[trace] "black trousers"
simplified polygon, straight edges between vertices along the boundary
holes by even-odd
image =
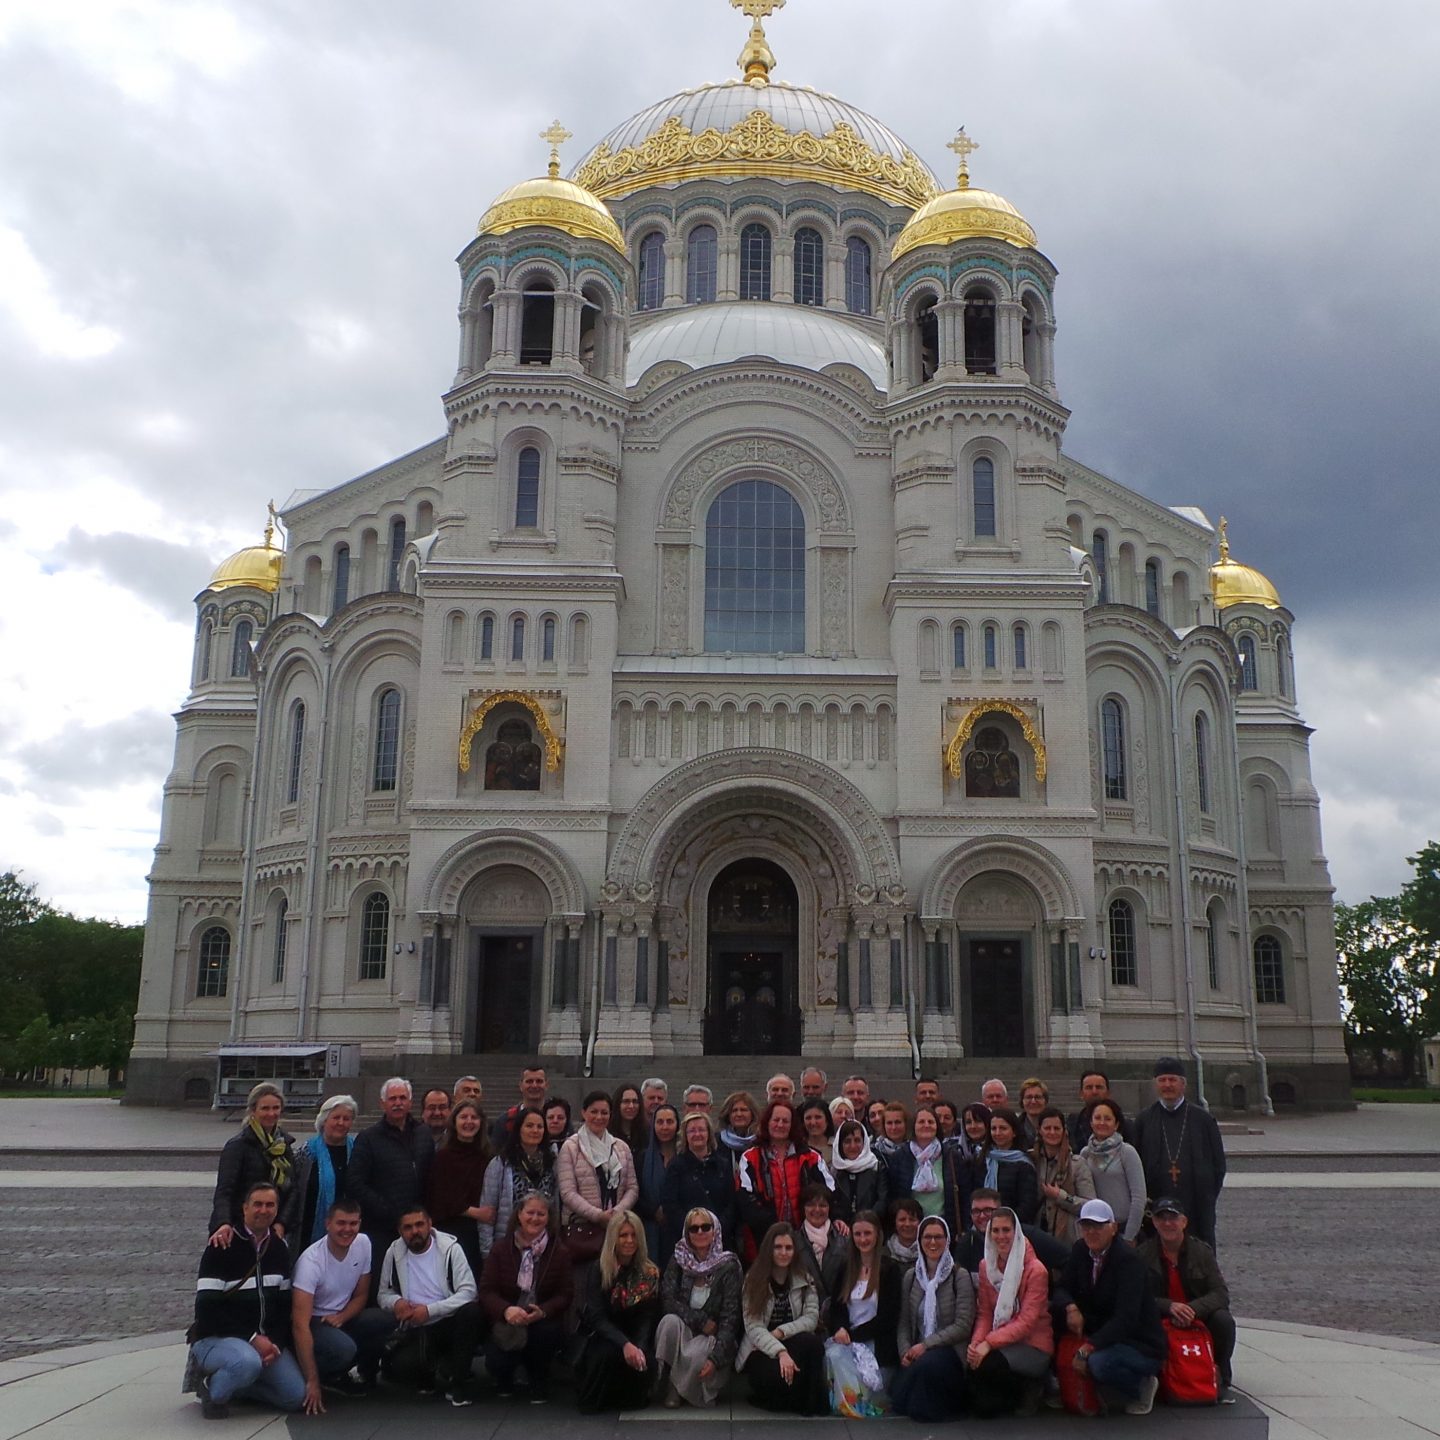
[[[820,1336],[812,1332],[793,1335],[783,1343],[798,1367],[793,1382],[787,1384],[780,1374],[779,1360],[756,1350],[746,1361],[744,1372],[750,1382],[754,1403],[763,1409],[816,1416],[829,1414],[829,1390],[824,1357],[824,1343]]]
[[[979,1366],[968,1372],[967,1386],[971,1407],[977,1416],[983,1418],[994,1418],[1014,1411],[1023,1399],[1024,1378],[1010,1369],[1002,1348],[989,1351]]]
[[[656,1361],[652,1350],[646,1350],[647,1369],[635,1371],[625,1361],[622,1348],[611,1340],[592,1334],[587,1340],[576,1374],[578,1410],[583,1414],[642,1409],[649,1403],[656,1372]]]
[[[472,1361],[479,1343],[483,1317],[478,1303],[472,1302],[431,1325],[405,1328],[399,1332],[384,1359],[383,1368],[387,1377],[401,1384],[418,1385],[433,1383],[446,1387],[464,1382],[470,1378]]]
[[[1222,1309],[1211,1313],[1202,1320],[1212,1337],[1221,1384],[1227,1385],[1231,1384],[1233,1355],[1236,1344],[1236,1322],[1228,1310]]]
[[[523,1364],[533,1387],[543,1390],[547,1384],[551,1364],[567,1339],[564,1320],[541,1320],[528,1327],[525,1348],[515,1351],[503,1350],[491,1340],[486,1342],[484,1354],[487,1372],[502,1389],[513,1388],[516,1369]]]

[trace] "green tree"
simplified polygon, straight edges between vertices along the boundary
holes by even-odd
[[[1346,1020],[1353,1047],[1369,1051],[1378,1070],[1387,1049],[1399,1052],[1406,1081],[1413,1077],[1430,987],[1426,984],[1427,948],[1407,917],[1401,897],[1373,897],[1356,905],[1337,904],[1335,914],[1339,975],[1345,999]]]
[[[1407,920],[1433,950],[1440,950],[1440,842],[1431,841],[1418,853],[1407,859],[1415,873],[1402,889],[1401,900]]]

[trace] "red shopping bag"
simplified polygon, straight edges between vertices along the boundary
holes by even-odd
[[[1166,1333],[1168,1350],[1159,1378],[1161,1395],[1166,1403],[1177,1405],[1213,1405],[1218,1403],[1219,1395],[1218,1371],[1211,1334],[1201,1322],[1186,1328],[1176,1327],[1167,1320],[1162,1322]]]
[[[1103,1412],[1097,1389],[1088,1372],[1083,1375],[1074,1369],[1074,1358],[1084,1340],[1068,1332],[1059,1338],[1056,1354],[1056,1370],[1063,1407],[1069,1413],[1086,1416],[1096,1416]]]

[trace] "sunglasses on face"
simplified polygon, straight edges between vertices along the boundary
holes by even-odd
[[[713,1231],[714,1227],[712,1223],[707,1222],[687,1226],[688,1233],[694,1234],[703,1233],[709,1233]]]

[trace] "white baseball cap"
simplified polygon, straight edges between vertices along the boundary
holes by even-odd
[[[1114,1223],[1115,1217],[1111,1206],[1102,1199],[1092,1199],[1085,1202],[1080,1211],[1078,1218],[1081,1223],[1090,1222],[1104,1224]]]

